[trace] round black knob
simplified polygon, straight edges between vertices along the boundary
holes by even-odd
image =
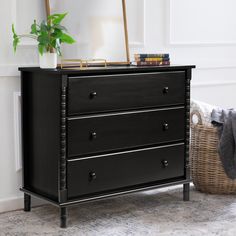
[[[96,132],[92,132],[90,136],[91,140],[93,140],[97,138],[97,133]]]
[[[97,92],[91,92],[90,94],[90,98],[93,99],[97,97]]]
[[[163,94],[167,94],[169,91],[169,87],[164,87],[163,90]]]
[[[89,180],[92,181],[96,179],[97,177],[95,172],[90,172],[89,175]]]
[[[164,123],[163,126],[163,130],[166,131],[170,128],[169,127],[168,123]]]
[[[169,164],[167,160],[163,160],[162,163],[162,164],[164,168],[168,167]]]

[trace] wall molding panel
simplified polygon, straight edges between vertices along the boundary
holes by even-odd
[[[199,66],[198,68],[198,66],[193,70],[216,70],[231,69],[236,69],[236,65],[232,65],[228,66],[229,65],[224,66],[220,65],[219,66],[215,65],[216,66]]]
[[[18,65],[11,65],[7,64],[5,65],[0,65],[0,77],[8,77],[15,76],[19,76],[20,74],[17,69],[18,69]]]
[[[232,37],[228,37],[230,38],[229,40],[225,39],[218,39],[215,37],[214,36],[214,40],[205,39],[197,40],[178,40],[174,39],[174,34],[173,29],[175,28],[173,24],[174,20],[173,19],[174,14],[173,12],[175,8],[173,6],[177,1],[181,1],[179,0],[167,0],[167,13],[166,11],[168,25],[167,26],[168,28],[167,33],[168,33],[167,37],[170,46],[174,46],[178,47],[179,46],[191,46],[208,47],[227,46],[236,46],[236,38],[235,40],[231,40]],[[222,21],[223,20],[221,17],[217,17],[217,19]],[[184,11],[188,11],[188,9],[184,8],[183,7]],[[204,22],[204,19],[201,19],[202,22]],[[184,25],[183,28],[186,28]],[[226,14],[224,15],[227,15],[227,11]],[[217,22],[214,23],[217,24]],[[188,32],[185,33],[188,34]]]
[[[2,76],[3,77],[13,77],[18,76],[16,77],[20,76],[20,72],[18,71],[18,67],[23,67],[25,66],[30,67],[34,67],[39,65],[37,64],[30,64],[24,65],[20,64],[22,65],[14,64],[0,64],[0,80]]]
[[[131,40],[129,43],[130,48],[144,48],[146,43],[146,0],[141,0],[140,12],[138,13],[138,17],[141,22],[142,28],[137,22],[135,25],[141,31],[140,35],[141,35],[140,39]],[[127,20],[129,23],[129,11],[127,11]],[[128,5],[128,1],[130,0],[127,0],[126,2]],[[129,28],[128,26],[128,30],[129,32]],[[132,0],[134,1],[136,0]]]
[[[191,86],[195,88],[196,86],[196,88],[199,87],[212,87],[225,86],[236,85],[236,81],[218,81],[216,82],[206,82],[198,83],[192,82]]]
[[[21,4],[21,1],[17,0],[11,0],[12,2],[12,23],[14,23],[16,30],[19,31],[20,34],[26,32],[20,32],[20,29],[16,28],[20,25],[16,23],[20,21],[17,16],[18,6],[18,4]],[[20,43],[19,44],[19,48],[30,47],[35,47],[37,46],[37,42],[33,41],[35,40],[27,39],[22,39]],[[45,1],[42,1],[42,5],[44,2]]]
[[[14,92],[13,95],[13,101],[14,119],[14,143],[15,161],[15,165],[16,171],[18,171],[22,169],[22,150],[21,145],[22,141],[21,134],[21,92]]]

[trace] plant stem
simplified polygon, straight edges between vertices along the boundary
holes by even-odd
[[[20,38],[31,38],[37,40],[37,36],[32,35],[28,34],[30,35],[24,34],[20,35],[17,36]]]

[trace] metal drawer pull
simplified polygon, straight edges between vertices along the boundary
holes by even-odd
[[[162,163],[162,164],[164,168],[168,167],[169,164],[167,160],[163,160]]]
[[[168,123],[164,123],[163,126],[163,130],[166,131],[170,128],[169,127]]]
[[[90,136],[91,140],[93,140],[97,138],[97,133],[96,132],[92,132]]]
[[[93,99],[97,97],[97,92],[91,92],[90,94],[90,98]]]
[[[97,177],[95,172],[90,172],[89,175],[89,181],[97,180],[96,179]]]
[[[164,87],[163,90],[163,94],[167,94],[169,91],[169,87]]]

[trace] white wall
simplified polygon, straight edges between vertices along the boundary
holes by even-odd
[[[236,107],[236,96],[234,92],[236,89],[236,55],[236,18],[234,11],[236,4],[235,0],[227,0],[223,1],[219,0],[145,0],[127,0],[128,6],[128,16],[130,20],[130,37],[131,55],[135,52],[166,52],[171,54],[172,63],[177,64],[193,64],[197,65],[197,69],[193,71],[192,90],[192,97],[194,98],[226,107]],[[22,195],[19,191],[21,180],[21,171],[16,171],[15,155],[14,128],[14,117],[13,96],[14,92],[20,91],[20,85],[19,74],[16,69],[20,65],[33,65],[38,63],[37,51],[34,45],[31,41],[26,41],[19,48],[16,55],[13,54],[11,44],[11,34],[10,30],[12,22],[17,22],[16,27],[18,31],[24,32],[35,17],[39,19],[44,17],[42,4],[42,0],[10,0],[1,2],[0,15],[0,211],[11,210],[22,207]],[[133,5],[136,1],[140,3]],[[138,15],[133,13],[138,11]],[[134,22],[139,22],[136,26]],[[83,14],[82,10],[79,14]]]

